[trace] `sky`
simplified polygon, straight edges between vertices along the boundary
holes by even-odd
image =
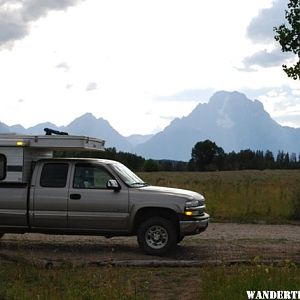
[[[87,112],[91,112],[94,116],[108,120],[113,127],[123,135],[156,133],[169,124],[174,118],[188,115],[197,104],[208,102],[215,91],[222,90],[244,92],[248,98],[260,100],[269,114],[282,125],[300,127],[300,83],[287,77],[280,66],[284,63],[291,64],[296,58],[281,51],[279,45],[274,39],[273,27],[285,22],[284,11],[287,7],[287,0],[217,0],[213,1],[183,0],[0,0],[0,121],[8,125],[21,124],[27,128],[38,123],[49,121],[59,126],[65,125]]]

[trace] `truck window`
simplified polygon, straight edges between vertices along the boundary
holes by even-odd
[[[6,165],[7,163],[6,156],[2,154],[0,154],[0,180],[4,180],[6,176]]]
[[[46,163],[44,165],[41,173],[40,184],[41,187],[52,187],[61,188],[66,186],[66,184],[68,172],[69,165],[68,164],[58,163]]]
[[[108,180],[113,179],[113,178],[108,172],[108,171],[103,168],[99,166],[87,165],[79,164],[75,166],[75,171],[73,185],[74,188],[89,189],[107,189],[106,185]]]

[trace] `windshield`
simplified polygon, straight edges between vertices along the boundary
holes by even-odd
[[[145,182],[129,169],[127,167],[120,163],[115,163],[111,165],[114,170],[118,175],[128,186],[133,187],[141,187],[147,185]]]

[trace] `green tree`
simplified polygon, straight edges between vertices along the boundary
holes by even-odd
[[[214,170],[221,169],[224,159],[224,150],[220,147],[219,147],[213,142],[209,140],[204,140],[206,141],[201,141],[196,143],[192,150],[192,157],[191,162],[195,167],[196,170],[204,171],[205,170]]]
[[[288,4],[288,10],[285,11],[285,17],[290,25],[283,24],[278,27],[274,27],[274,31],[278,34],[275,35],[275,40],[279,42],[281,46],[282,52],[293,52],[297,56],[298,60],[293,66],[289,67],[286,65],[282,65],[283,69],[287,74],[287,75],[295,80],[300,79],[300,0],[290,0]]]
[[[152,172],[159,171],[159,166],[158,162],[152,159],[149,159],[145,161],[144,166],[143,168],[145,172]]]

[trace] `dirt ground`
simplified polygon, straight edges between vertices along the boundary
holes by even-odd
[[[242,262],[249,262],[257,260],[273,262],[279,262],[288,260],[300,264],[300,226],[292,225],[265,225],[221,223],[211,223],[206,231],[199,235],[187,237],[180,243],[175,251],[164,257],[154,257],[143,254],[139,248],[135,237],[120,237],[107,239],[103,237],[85,236],[68,236],[33,234],[26,234],[22,235],[12,234],[5,234],[0,242],[0,259],[18,261],[40,262],[44,263],[81,265],[100,264],[110,262],[122,262],[128,265],[132,262],[141,262],[172,263],[177,262],[209,264],[215,262],[229,263]]]

